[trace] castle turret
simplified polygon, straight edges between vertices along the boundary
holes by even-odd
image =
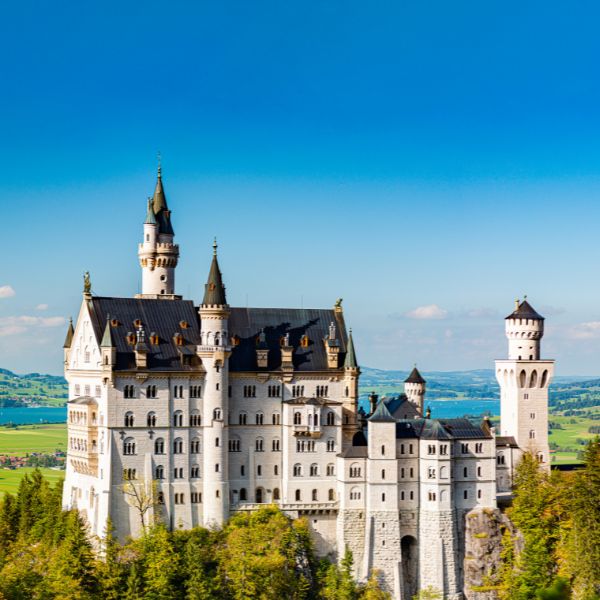
[[[217,244],[215,239],[213,246],[213,256],[202,304],[199,309],[201,324],[201,344],[197,351],[206,372],[204,401],[205,415],[203,422],[204,456],[204,526],[221,525],[228,518],[229,502],[228,469],[228,435],[227,426],[228,404],[228,361],[231,351],[228,334],[228,318],[230,313],[217,256]]]
[[[420,415],[423,416],[424,399],[426,388],[426,382],[419,372],[416,366],[415,366],[407,378],[404,382],[404,390],[408,400],[418,409]]]
[[[144,234],[143,242],[139,246],[138,252],[142,273],[142,292],[137,297],[170,299],[177,298],[175,294],[175,269],[178,263],[179,251],[178,245],[173,243],[174,233],[171,221],[171,214],[168,208],[162,181],[161,167],[159,165],[156,188],[153,197],[148,200],[146,217],[143,228]]]
[[[506,317],[506,334],[508,341],[508,360],[496,360],[496,376],[501,389],[501,436],[513,436],[517,444],[523,450],[529,450],[535,453],[540,463],[549,468],[550,463],[548,439],[548,388],[554,372],[554,360],[540,360],[541,348],[541,340],[544,330],[544,317],[538,314],[526,300],[517,300],[514,311]]]
[[[63,347],[64,353],[64,362],[66,366],[69,360],[70,354],[70,350],[72,345],[74,334],[73,321],[71,317],[69,320],[69,324]]]
[[[345,438],[350,441],[360,426],[358,422],[358,383],[360,371],[357,361],[351,328],[347,340],[346,352],[343,365],[344,373],[344,396],[343,400],[344,406],[344,422],[343,420]]]

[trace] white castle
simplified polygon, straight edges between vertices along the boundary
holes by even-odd
[[[535,451],[542,466],[549,467],[547,396],[554,362],[539,359],[544,320],[525,300],[505,319],[510,358],[496,361],[496,375],[501,388],[501,437],[487,420],[477,425],[466,419],[435,419],[423,411],[426,382],[415,368],[406,381],[403,395],[379,401],[372,394],[369,416],[358,407],[359,369],[351,333],[347,332],[340,300],[330,309],[235,308],[228,305],[215,245],[203,300],[199,306],[175,294],[175,272],[179,255],[159,169],[155,193],[150,201],[138,253],[142,271],[142,293],[133,298],[94,296],[87,274],[80,312],[75,327],[71,323],[64,346],[65,375],[69,385],[68,420],[68,455],[63,507],[79,509],[93,534],[101,536],[110,517],[120,539],[141,534],[141,517],[125,487],[152,499],[145,520],[160,518],[172,528],[221,525],[232,513],[274,503],[292,517],[306,516],[319,553],[338,560],[347,547],[353,552],[357,577],[363,581],[374,568],[395,599],[407,600],[419,589],[433,585],[448,599],[463,599],[465,519],[469,511],[495,509],[498,497],[510,490],[514,465],[524,449]]]

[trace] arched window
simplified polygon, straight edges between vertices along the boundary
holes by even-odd
[[[312,463],[310,467],[310,476],[318,476],[318,466],[316,463]]]
[[[150,427],[155,427],[156,425],[156,414],[153,412],[149,412],[147,415],[147,426]]]
[[[192,478],[200,478],[200,467],[197,465],[193,465],[191,468],[191,473],[190,471],[191,477]]]
[[[546,387],[548,378],[548,371],[546,370],[545,369],[542,375],[540,386],[542,388]]]
[[[154,443],[155,453],[156,454],[164,454],[164,439],[162,438],[157,438]]]
[[[296,411],[294,414],[294,425],[300,425],[302,421],[302,416],[300,412]]]
[[[157,397],[157,390],[156,385],[149,385],[146,390],[146,394],[147,398],[153,399]]]
[[[179,410],[178,410],[174,412],[173,417],[173,426],[176,427],[182,427],[183,425],[183,412]]]
[[[256,452],[263,452],[264,448],[264,442],[263,438],[260,438],[260,437],[256,439],[255,444],[255,448]]]
[[[497,464],[500,465],[504,465],[505,463],[505,455],[502,453],[501,453],[497,455]]]
[[[176,438],[173,443],[173,450],[174,454],[182,454],[183,452],[183,442],[182,438]]]
[[[259,488],[256,489],[255,495],[255,499],[256,503],[262,503],[263,501],[263,489],[259,487]]]
[[[520,378],[520,387],[522,388],[526,387],[526,374],[525,370],[521,370],[519,378]]]
[[[335,450],[335,440],[331,439],[327,440],[327,451],[330,452],[334,452]]]
[[[264,421],[264,415],[262,412],[258,412],[257,414],[256,412],[256,424],[259,425],[263,425]]]
[[[297,501],[301,501],[301,490],[297,489],[296,491],[295,489],[295,500]]]
[[[328,500],[331,501],[335,501],[335,493],[334,489],[329,489],[328,494]]]
[[[135,387],[132,385],[125,385],[124,388],[124,398],[126,399],[130,399],[135,398]]]
[[[195,437],[191,440],[190,446],[190,450],[191,454],[199,454],[201,451],[201,441],[199,438]]]
[[[295,477],[299,477],[302,476],[302,466],[299,464],[295,464],[293,468],[293,474]]]
[[[335,413],[331,411],[327,413],[326,420],[326,424],[329,426],[333,426],[335,423]]]
[[[312,501],[318,501],[318,493],[317,489],[313,489],[312,492],[311,497],[312,495]]]
[[[229,451],[232,452],[240,452],[241,450],[241,446],[240,439],[234,436],[230,438],[228,443],[229,445]]]
[[[134,438],[129,437],[131,438],[125,438],[124,442],[123,443],[123,454],[126,455],[135,455],[136,453],[136,444]]]
[[[359,488],[357,487],[352,487],[350,491],[350,500],[360,500],[361,498],[361,492]]]
[[[164,477],[164,468],[162,465],[158,465],[155,469],[155,479],[163,479]]]
[[[216,420],[221,420],[222,417],[222,413],[220,408],[215,408],[213,412],[213,419]]]
[[[280,500],[280,492],[279,488],[274,488],[273,491],[273,500]]]
[[[275,425],[280,425],[280,413],[276,412],[272,414],[272,424]]]
[[[246,425],[247,423],[247,413],[242,411],[242,412],[239,413],[239,424],[242,425]]]
[[[201,417],[200,413],[196,410],[194,410],[190,415],[190,426],[193,427],[200,427],[201,425]]]
[[[272,451],[276,452],[280,451],[280,440],[277,438],[276,438],[272,440]]]
[[[247,499],[247,493],[245,488],[241,488],[239,494],[240,501],[246,501]]]
[[[134,425],[134,416],[132,412],[128,412],[125,414],[124,421],[124,426],[127,427],[133,427]]]
[[[531,375],[530,382],[530,388],[533,388],[537,386],[537,381],[538,377],[537,374],[537,370],[533,370]]]
[[[350,478],[357,478],[361,477],[361,467],[358,463],[354,463],[350,466],[349,473]]]
[[[335,475],[335,468],[334,464],[330,463],[329,465],[328,463],[326,470],[327,476],[331,476]]]

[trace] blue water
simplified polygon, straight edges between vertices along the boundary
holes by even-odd
[[[425,407],[431,407],[431,418],[455,418],[462,417],[466,415],[473,416],[481,416],[485,414],[496,415],[500,414],[500,400],[428,400],[425,396]],[[360,397],[360,405],[367,413],[369,408],[369,404],[366,398]]]
[[[12,423],[17,424],[37,424],[45,422],[56,423],[66,422],[67,414],[67,407],[15,408],[11,407],[9,408],[0,408],[0,424]]]

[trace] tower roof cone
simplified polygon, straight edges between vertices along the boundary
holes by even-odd
[[[226,298],[225,287],[222,280],[222,275],[219,266],[217,256],[217,243],[215,238],[213,245],[213,256],[207,282],[205,285],[205,291],[203,301],[203,306],[223,306],[227,304]]]

